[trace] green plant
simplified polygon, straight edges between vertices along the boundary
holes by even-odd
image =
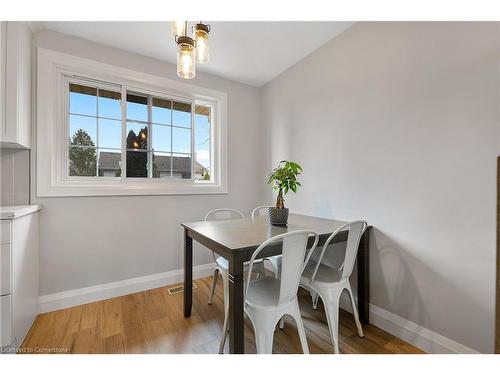
[[[75,147],[70,147],[69,153],[70,163],[70,176],[96,176],[97,169],[97,156],[94,142],[92,140],[91,136],[85,131],[81,129],[78,129],[69,141],[71,146],[77,146]],[[91,146],[89,147],[77,147],[79,146]]]
[[[266,179],[268,184],[273,185],[273,188],[278,191],[278,194],[275,208],[280,209],[284,208],[284,197],[290,190],[296,192],[298,188],[301,184],[297,181],[297,177],[302,171],[302,167],[298,164],[294,162],[283,160],[278,165],[271,173],[269,173]]]

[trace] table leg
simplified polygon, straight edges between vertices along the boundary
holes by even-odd
[[[236,255],[229,261],[229,353],[244,354],[244,293],[243,264],[243,260]]]
[[[358,305],[360,320],[363,324],[369,324],[369,251],[369,232],[370,228],[368,227],[362,236],[359,246],[357,256],[357,261],[358,269],[357,271],[358,283],[357,287],[358,291]]]
[[[191,317],[192,301],[192,286],[193,278],[192,280],[193,266],[193,239],[188,236],[187,229],[184,229],[184,294],[184,317]]]

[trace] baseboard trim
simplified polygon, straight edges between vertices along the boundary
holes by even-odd
[[[481,354],[475,350],[410,321],[405,319],[378,306],[371,304],[369,306],[369,314],[370,324],[375,326],[413,345],[427,353],[434,354]],[[353,313],[348,296],[345,292],[341,297],[340,303],[340,307],[348,312]]]
[[[89,303],[125,295],[178,283],[182,282],[183,278],[183,269],[170,271],[139,277],[107,283],[79,289],[70,290],[53,294],[45,295],[39,297],[39,313],[49,312],[83,304]],[[203,278],[213,274],[214,263],[196,266],[193,269],[193,279]]]
[[[370,323],[415,346],[428,353],[437,354],[479,354],[479,352],[473,349],[448,338],[388,311],[370,303]]]

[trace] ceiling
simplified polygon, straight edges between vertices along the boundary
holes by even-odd
[[[287,22],[283,21],[267,22],[209,22],[212,28],[210,35],[210,63],[197,65],[195,69],[225,78],[258,87],[263,85],[331,39],[338,35],[351,26],[354,22]],[[78,37],[169,62],[176,63],[176,46],[171,35],[170,22],[43,22],[43,28]]]

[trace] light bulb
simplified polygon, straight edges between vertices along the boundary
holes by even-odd
[[[192,44],[188,44],[178,43],[177,62],[177,75],[182,78],[187,79],[191,79],[195,77],[195,49]]]
[[[202,30],[196,30],[195,32],[196,48],[196,58],[197,62],[202,63],[208,63],[209,61],[209,54],[208,35],[209,34]]]
[[[178,36],[176,35],[182,36],[186,35],[187,30],[186,29],[186,21],[173,21],[172,24],[172,33],[173,37]]]

